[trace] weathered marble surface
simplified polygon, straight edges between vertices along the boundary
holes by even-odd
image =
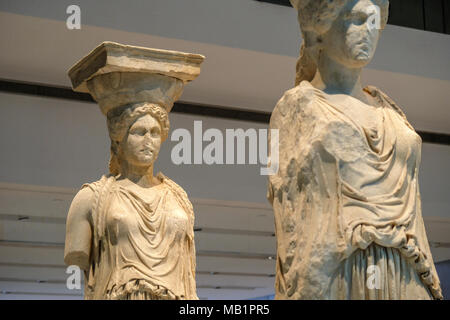
[[[401,110],[386,94],[374,87],[363,88],[360,81],[361,70],[372,59],[381,31],[387,20],[388,2],[384,0],[291,0],[292,4],[299,10],[299,20],[304,40],[297,68],[296,87],[287,91],[277,104],[271,116],[270,129],[279,129],[279,172],[269,177],[268,198],[274,208],[277,243],[276,299],[442,299],[438,277],[433,262],[422,218],[418,177],[421,154],[421,141]],[[371,266],[376,266],[379,283],[375,287],[371,286]],[[372,21],[380,21],[378,28],[373,28]],[[378,6],[378,17],[374,5]]]
[[[197,299],[195,277],[194,211],[184,190],[160,172],[154,177],[153,168],[162,143],[168,137],[169,125],[168,115],[175,101],[181,95],[184,85],[198,76],[203,56],[178,52],[127,46],[115,43],[105,42],[76,64],[69,72],[75,91],[88,91],[99,104],[102,112],[106,115],[111,144],[110,174],[103,176],[100,180],[84,185],[75,197],[68,212],[64,260],[67,265],[77,265],[85,271],[85,299]]]
[[[87,80],[93,78],[98,75],[117,71],[122,72],[142,72],[148,74],[160,74],[172,77],[186,82],[194,80],[200,73],[200,64],[204,61],[204,56],[198,54],[194,54],[175,51],[157,49],[126,45],[108,41],[106,41],[101,44],[85,57],[75,64],[68,72],[75,91],[90,92],[86,86]]]

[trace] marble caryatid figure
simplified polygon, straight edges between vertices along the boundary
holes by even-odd
[[[285,93],[276,106],[271,117],[270,128],[279,130],[279,172],[269,177],[268,197],[274,208],[277,245],[276,299],[442,299],[440,285],[428,243],[422,216],[418,174],[421,156],[421,139],[408,122],[402,110],[382,91],[372,86],[363,88],[360,81],[361,70],[372,60],[381,31],[387,25],[388,0],[290,0],[297,10],[303,41],[297,67],[296,86]]]
[[[110,174],[93,183],[85,184],[75,197],[68,213],[64,259],[66,265],[77,265],[85,271],[85,299],[197,299],[195,277],[194,214],[192,206],[184,190],[161,172],[154,176],[153,168],[163,141],[168,137],[169,125],[168,115],[175,100],[179,98],[186,82],[193,80],[199,75],[201,62],[205,59],[201,55],[123,45],[105,41],[68,71],[75,91],[89,92],[97,102],[106,118],[111,144]]]

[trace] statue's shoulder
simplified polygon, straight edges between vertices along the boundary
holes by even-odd
[[[102,188],[106,183],[107,179],[108,181],[108,176],[103,175],[99,180],[83,184],[82,186],[75,196],[72,202],[89,203],[94,202],[94,199],[96,195]]]
[[[102,175],[102,177],[98,180],[91,182],[83,184],[80,191],[87,189],[93,192],[97,192],[103,188],[106,184],[110,184],[115,181],[115,180],[114,176],[110,175]]]
[[[99,198],[100,190],[101,190],[106,178],[102,177],[102,178],[96,181],[89,183],[84,184],[76,194],[72,201],[69,211],[69,221],[74,221],[82,219],[90,218],[93,211]]]
[[[164,175],[163,173],[159,172],[157,175],[157,177],[162,183],[166,185],[171,192],[175,195],[178,200],[182,202],[183,206],[186,209],[191,212],[193,211],[193,207],[191,203],[185,190],[179,185],[171,179]]]
[[[405,114],[398,104],[390,97],[388,95],[378,88],[374,86],[368,86],[364,89],[375,98],[383,105],[395,111],[404,121],[407,126],[414,131],[414,129],[410,123],[409,123]]]
[[[104,201],[100,201],[107,195],[114,185],[114,183],[116,180],[114,176],[110,175],[103,175],[99,180],[88,183],[83,184],[80,190],[75,197],[74,202],[78,198],[82,198],[86,205],[88,205],[91,210],[96,208]]]
[[[314,110],[313,106],[316,101],[317,93],[315,88],[307,81],[303,81],[298,85],[291,89],[287,90],[278,102],[271,116],[271,127],[276,126],[277,123],[289,121],[296,121],[300,118],[302,118],[312,113]]]
[[[187,214],[189,218],[190,223],[192,227],[189,234],[191,239],[193,239],[193,228],[195,219],[193,206],[189,199],[187,194],[184,189],[172,180],[160,172],[157,174],[157,178],[168,187],[168,188],[175,197],[176,200],[183,209]]]

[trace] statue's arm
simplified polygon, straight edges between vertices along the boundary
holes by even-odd
[[[91,245],[92,230],[91,217],[91,212],[94,196],[93,191],[89,188],[82,188],[77,194],[73,200],[69,210],[66,225],[66,233],[64,257],[64,261],[66,265],[76,265],[84,270],[88,270]]]
[[[287,166],[290,162],[296,151],[300,147],[298,144],[302,139],[302,110],[307,109],[311,101],[308,94],[300,85],[285,92],[276,105],[272,113],[269,126],[270,130],[278,130],[278,147],[275,147],[278,152],[278,170],[275,174],[269,175],[268,183],[267,198],[273,206],[275,196],[277,195],[278,191],[283,189],[283,185],[286,181],[286,172]],[[272,160],[272,140],[271,131],[269,131],[269,156]]]

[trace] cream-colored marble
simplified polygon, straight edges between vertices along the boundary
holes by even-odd
[[[418,175],[421,156],[421,140],[397,105],[383,91],[371,86],[363,88],[360,81],[361,70],[372,60],[381,31],[387,22],[388,0],[290,0],[297,11],[304,41],[297,67],[296,87],[287,91],[277,104],[271,117],[270,128],[279,130],[279,172],[269,178],[268,197],[274,208],[277,242],[276,299],[442,299],[440,283],[434,266],[422,218]]]
[[[168,137],[169,125],[168,113],[181,94],[185,84],[199,76],[200,65],[204,58],[200,55],[130,46],[109,42],[104,42],[69,70],[69,74],[75,91],[88,92],[93,96],[106,116],[111,143],[110,174],[103,176],[100,180],[84,185],[73,200],[67,218],[64,260],[67,265],[77,265],[85,271],[85,299],[197,299],[195,276],[194,211],[184,190],[160,172],[154,177],[153,168],[162,143]]]

